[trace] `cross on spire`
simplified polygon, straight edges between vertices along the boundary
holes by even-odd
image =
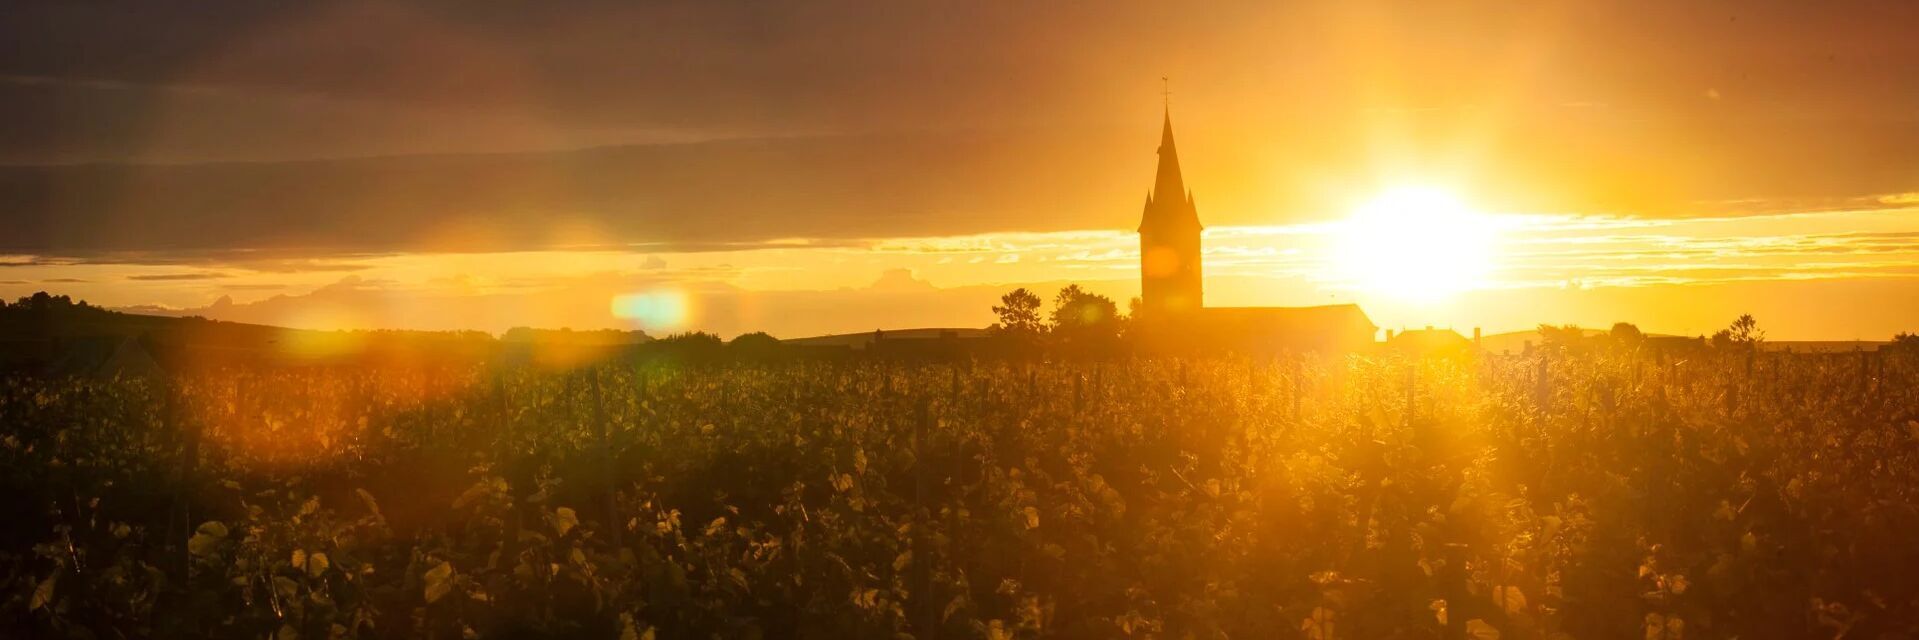
[[[1162,88],[1163,106],[1166,108],[1170,109],[1170,82],[1168,77],[1162,75],[1163,90]]]

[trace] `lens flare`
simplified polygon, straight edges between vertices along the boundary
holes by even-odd
[[[616,295],[611,301],[611,311],[614,316],[632,322],[641,329],[652,330],[673,330],[683,327],[688,320],[690,307],[687,295],[683,291],[663,290]]]

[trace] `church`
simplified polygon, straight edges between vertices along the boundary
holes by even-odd
[[[1356,304],[1303,307],[1207,307],[1204,302],[1202,230],[1192,192],[1184,185],[1168,109],[1164,119],[1155,181],[1146,199],[1138,230],[1142,296],[1135,320],[1151,342],[1170,348],[1195,348],[1237,351],[1349,352],[1373,347],[1377,328]]]

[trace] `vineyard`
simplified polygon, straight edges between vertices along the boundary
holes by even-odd
[[[0,380],[0,579],[0,635],[11,637],[1113,638],[1911,638],[1919,624],[1919,359],[1893,356],[1696,353],[1683,358],[1589,349],[1514,357],[1141,360],[1099,363],[917,365],[843,361],[681,366],[628,363],[565,371],[496,367],[277,368],[190,373],[162,381],[16,376]]]

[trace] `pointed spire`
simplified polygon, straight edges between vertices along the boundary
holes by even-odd
[[[1170,230],[1184,233],[1201,228],[1193,202],[1192,192],[1185,185],[1179,162],[1170,116],[1170,107],[1163,113],[1162,138],[1157,152],[1158,164],[1154,185],[1148,193],[1140,227],[1142,233],[1150,229]]]
[[[1167,109],[1164,117],[1162,139],[1158,151],[1159,159],[1153,194],[1159,200],[1165,200],[1169,192],[1176,201],[1186,191],[1179,164],[1170,117],[1170,109]]]

